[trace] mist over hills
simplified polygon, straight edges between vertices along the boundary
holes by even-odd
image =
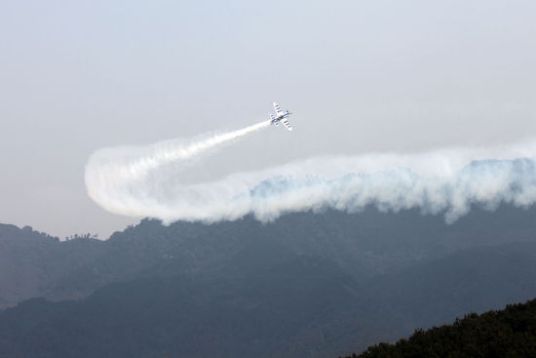
[[[470,311],[479,312],[536,297],[536,208],[522,209],[504,206],[493,212],[477,209],[449,226],[441,216],[421,215],[417,210],[383,214],[372,208],[353,215],[334,211],[285,215],[273,223],[263,224],[249,217],[236,221],[211,224],[180,222],[165,227],[155,220],[146,220],[115,234],[107,241],[79,238],[63,242],[27,228],[19,229],[10,225],[0,225],[0,303],[5,310],[0,315],[0,356],[36,356],[43,357],[74,356],[137,356],[232,357],[250,355],[265,357],[326,357],[361,351],[371,344],[404,336],[416,329],[447,322]]]

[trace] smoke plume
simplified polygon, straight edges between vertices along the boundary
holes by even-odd
[[[519,206],[531,206],[536,200],[536,142],[489,148],[454,148],[415,154],[375,153],[346,157],[325,157],[309,159],[255,172],[236,173],[217,181],[187,185],[181,184],[176,173],[186,169],[191,161],[239,138],[269,126],[269,122],[263,122],[240,130],[200,138],[187,142],[176,140],[159,143],[145,147],[118,147],[99,150],[92,155],[86,167],[85,180],[89,196],[104,209],[123,215],[158,218],[166,222],[178,220],[198,220],[208,222],[236,219],[251,214],[263,221],[273,220],[284,213],[311,210],[315,211],[329,208],[354,212],[371,205],[385,211],[419,208],[423,213],[443,214],[448,222],[452,222],[469,211],[473,204],[492,209],[503,203]]]

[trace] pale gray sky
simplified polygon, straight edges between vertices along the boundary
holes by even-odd
[[[0,3],[0,222],[27,225],[60,236],[83,232],[97,232],[103,237],[135,220],[106,213],[86,196],[83,178],[86,159],[97,148],[125,144],[146,144],[165,139],[239,128],[265,119],[275,99],[294,112],[294,133],[271,129],[255,134],[206,162],[198,170],[208,177],[284,163],[290,160],[328,154],[350,154],[374,151],[413,151],[452,145],[482,145],[513,142],[536,134],[536,46],[535,1],[429,1],[229,1],[6,1]]]

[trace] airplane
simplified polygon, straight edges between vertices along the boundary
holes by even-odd
[[[281,123],[285,126],[287,130],[292,131],[293,129],[288,120],[287,117],[289,117],[291,113],[287,110],[282,110],[278,103],[274,102],[273,101],[273,106],[275,113],[275,114],[271,113],[270,116],[271,124],[275,126],[279,126],[280,122]]]

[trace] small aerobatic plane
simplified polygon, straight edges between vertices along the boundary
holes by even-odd
[[[274,107],[275,114],[271,113],[270,116],[271,124],[277,126],[281,123],[285,126],[287,130],[291,131],[294,129],[293,128],[290,124],[287,118],[289,117],[291,113],[287,110],[282,110],[278,103],[274,102],[273,105],[273,109]]]

